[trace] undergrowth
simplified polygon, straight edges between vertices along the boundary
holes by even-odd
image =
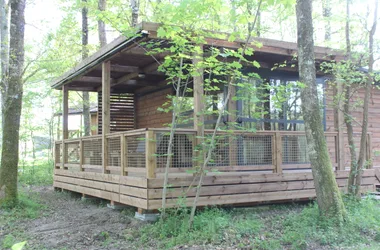
[[[25,221],[26,224],[28,220],[35,219],[42,215],[43,211],[45,210],[45,206],[40,204],[38,195],[34,193],[30,193],[19,192],[18,202],[15,207],[11,208],[6,204],[2,204],[0,207],[0,224],[3,229],[8,228],[12,228],[12,233],[0,236],[0,249],[9,249],[15,244],[24,240],[25,240],[25,236],[23,232],[13,228],[15,223],[21,221]]]
[[[219,245],[224,247],[229,246],[241,248],[246,247],[254,249],[318,249],[322,248],[333,249],[377,249],[380,245],[380,203],[372,198],[365,198],[359,202],[346,197],[345,202],[347,213],[347,218],[343,225],[339,226],[332,220],[326,219],[320,216],[317,204],[301,205],[266,206],[267,210],[260,207],[248,209],[236,209],[228,210],[217,208],[209,208],[197,213],[194,220],[194,227],[189,231],[188,224],[189,215],[186,209],[170,212],[166,219],[143,227],[141,232],[126,238],[134,241],[137,237],[144,246],[156,247],[160,249],[183,245]]]
[[[44,185],[51,185],[53,182],[53,162],[44,160],[45,161],[38,161],[34,162],[34,164],[29,163],[22,166],[19,166],[19,182],[23,184],[30,185],[35,185],[39,186]]]

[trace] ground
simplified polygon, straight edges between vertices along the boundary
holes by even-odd
[[[300,204],[274,205],[264,205],[251,208],[218,208],[205,209],[198,214],[194,222],[195,230],[189,231],[187,225],[188,213],[179,210],[164,223],[159,222],[152,224],[141,222],[134,218],[135,209],[129,208],[120,211],[107,208],[106,201],[82,201],[79,194],[67,192],[55,192],[51,186],[23,188],[20,200],[23,205],[16,210],[0,209],[0,249],[8,249],[16,242],[27,241],[26,249],[67,249],[167,249],[324,249],[380,249],[378,242],[380,238],[380,219],[377,219],[380,205],[376,200],[368,200],[360,205],[354,205],[347,204],[349,215],[346,226],[337,230],[329,222],[321,223],[319,217],[317,208],[312,202]]]
[[[125,242],[125,238],[123,235],[125,228],[133,228],[137,230],[143,223],[134,219],[132,215],[132,210],[118,211],[107,208],[106,203],[97,201],[81,201],[78,196],[68,193],[60,193],[54,192],[52,187],[42,187],[38,188],[33,188],[31,192],[26,192],[27,195],[38,196],[43,206],[42,215],[38,218],[23,219],[0,226],[0,243],[8,234],[21,240],[27,240],[27,249],[131,249]],[[0,217],[2,216],[0,209]]]

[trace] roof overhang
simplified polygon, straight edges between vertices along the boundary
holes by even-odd
[[[157,31],[161,24],[154,23],[143,22],[137,26],[137,32],[133,36],[128,38],[121,36],[78,64],[78,65],[53,81],[51,87],[57,89],[61,89],[63,85],[68,85],[69,89],[81,91],[99,91],[101,84],[101,64],[106,61],[111,61],[111,86],[115,92],[119,91],[124,92],[127,90],[133,92],[139,88],[156,86],[164,84],[165,80],[165,75],[157,71],[159,60],[163,60],[166,54],[164,53],[152,56],[146,54],[146,47],[139,45],[143,42],[154,41],[160,41],[164,44],[166,40],[157,36]],[[281,63],[285,60],[289,60],[294,62],[294,56],[297,52],[297,44],[295,43],[262,38],[253,38],[249,45],[255,50],[253,59],[269,68],[276,63]],[[228,41],[228,34],[224,33],[216,33],[218,38],[205,38],[206,43],[205,47],[215,47],[235,49],[242,48],[244,40]],[[315,46],[315,55],[316,61],[329,61],[334,60],[338,61],[343,59],[343,53],[326,47],[321,47]],[[258,43],[262,44],[260,46],[256,45]]]

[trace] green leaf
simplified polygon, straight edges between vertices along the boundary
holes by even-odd
[[[13,250],[19,250],[24,249],[22,248],[26,245],[27,241],[23,241],[25,242],[22,242],[15,244],[10,248]]]

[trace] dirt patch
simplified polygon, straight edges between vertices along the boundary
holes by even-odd
[[[79,196],[68,193],[63,193],[55,192],[52,187],[43,187],[41,188],[34,188],[30,192],[37,193],[40,197],[41,202],[46,208],[42,217],[33,220],[17,221],[7,228],[0,229],[0,243],[6,235],[17,232],[22,233],[28,242],[27,249],[131,249],[136,249],[134,245],[129,244],[125,237],[125,230],[128,229],[138,230],[144,223],[133,218],[134,212],[132,208],[123,211],[107,208],[106,203],[99,200],[95,201],[82,201]]]

